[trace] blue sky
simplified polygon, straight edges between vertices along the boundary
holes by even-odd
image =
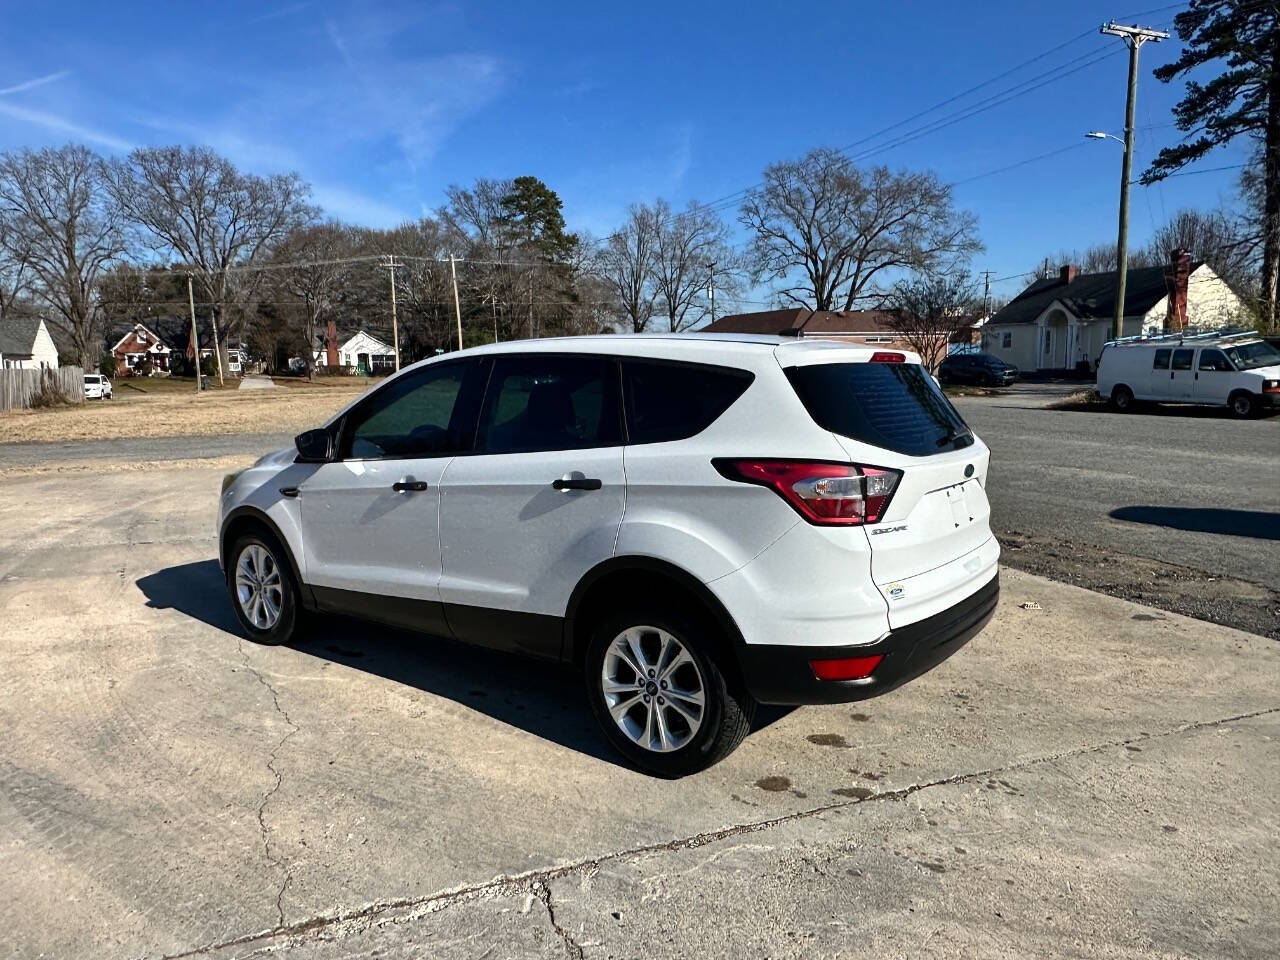
[[[757,182],[764,165],[820,145],[844,147],[1069,40],[1068,45],[967,98],[892,131],[901,135],[1049,69],[1112,51],[1112,56],[1027,94],[869,159],[895,166],[934,169],[948,181],[959,181],[1057,149],[1072,150],[955,188],[957,203],[977,213],[986,250],[973,264],[1001,276],[1025,271],[1038,256],[1114,239],[1121,146],[1083,140],[1084,130],[1122,130],[1126,63],[1120,40],[1095,33],[1101,20],[1162,6],[1158,0],[1134,0],[1132,9],[1096,3],[853,3],[445,4],[270,1],[187,5],[61,3],[55,16],[38,4],[12,5],[0,41],[0,149],[83,141],[105,152],[172,142],[208,144],[255,172],[297,170],[314,185],[316,199],[332,216],[383,227],[436,208],[448,183],[524,174],[538,175],[561,194],[571,227],[605,235],[633,200],[713,201]],[[1180,207],[1233,203],[1238,170],[1175,178],[1158,187],[1134,189],[1130,243],[1142,244],[1156,224]],[[1150,69],[1177,56],[1177,38],[1143,47],[1135,173],[1179,132],[1168,124],[1182,84],[1159,84]],[[1200,167],[1241,163],[1244,145],[1213,153]],[[1143,23],[1168,25],[1175,9],[1141,16]],[[996,292],[1015,293],[1021,281],[1007,281]],[[860,149],[889,142],[888,133]]]

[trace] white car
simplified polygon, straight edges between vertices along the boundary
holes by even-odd
[[[1251,333],[1220,336],[1166,336],[1108,343],[1104,348],[1097,368],[1097,390],[1119,412],[1130,412],[1138,400],[1228,407],[1238,418],[1251,418],[1263,411],[1280,409],[1280,354],[1273,345]]]
[[[998,602],[998,551],[984,489],[990,456],[912,353],[785,338],[688,334],[547,339],[474,348],[409,366],[286,449],[223,481],[219,554],[235,614],[250,639],[281,644],[298,637],[306,612],[351,614],[444,637],[565,662],[582,669],[591,705],[608,738],[631,762],[664,776],[701,770],[733,751],[748,731],[756,703],[801,704],[857,701],[891,690],[945,659],[986,625]]]
[[[84,374],[84,393],[86,399],[112,399],[112,383],[106,376],[99,374]]]

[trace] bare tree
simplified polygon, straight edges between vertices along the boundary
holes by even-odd
[[[853,309],[859,304],[883,299],[882,283],[895,270],[937,270],[950,263],[961,262],[982,248],[976,237],[976,218],[953,207],[951,189],[930,172],[891,172],[887,167],[859,168],[834,149],[815,149],[801,160],[776,163],[765,169],[763,186],[752,192],[741,206],[739,220],[753,235],[747,253],[754,281],[781,281],[778,292],[782,300],[821,309]]]
[[[315,355],[321,324],[326,321],[342,291],[348,264],[344,262],[352,252],[352,238],[349,230],[337,222],[329,221],[292,230],[272,251],[272,262],[290,265],[284,269],[270,271],[269,288],[278,290],[298,303],[299,338],[306,345],[303,354],[309,380],[314,378]]]
[[[25,291],[30,280],[29,260],[30,253],[26,237],[17,227],[16,218],[10,213],[0,208],[0,323],[9,314]]]
[[[1168,262],[1171,252],[1176,249],[1186,249],[1196,259],[1203,261],[1238,293],[1253,296],[1259,293],[1260,266],[1257,257],[1259,245],[1239,220],[1220,210],[1208,211],[1186,209],[1179,211],[1165,224],[1156,231],[1148,247],[1148,257],[1159,262]]]
[[[655,281],[656,235],[654,210],[643,204],[629,206],[626,222],[595,251],[593,270],[605,286],[618,318],[634,333],[645,332],[656,312],[659,290]]]
[[[6,242],[7,249],[25,249],[36,296],[53,311],[52,320],[66,331],[81,365],[90,370],[98,368],[101,309],[96,289],[103,272],[125,252],[126,244],[119,211],[104,188],[101,160],[85,146],[71,145],[55,149],[0,154],[0,206],[11,223],[12,239]]]
[[[700,323],[710,312],[708,293],[712,275],[726,294],[736,292],[737,258],[730,243],[727,225],[714,212],[692,202],[683,213],[673,214],[667,202],[659,199],[654,209],[654,257],[653,272],[660,303],[667,315],[668,328],[673,332],[688,329]]]
[[[972,325],[981,311],[981,302],[976,285],[966,272],[925,274],[897,284],[890,299],[893,308],[888,312],[889,324],[899,338],[907,342],[931,371],[935,371],[946,356],[953,337]]]
[[[236,299],[247,300],[253,295],[256,278],[233,289],[229,281],[229,269],[258,261],[276,241],[315,218],[319,212],[308,203],[310,188],[295,173],[262,177],[241,172],[232,163],[208,148],[175,146],[137,149],[125,159],[110,163],[109,176],[113,196],[130,221],[142,230],[153,248],[171,253],[185,262],[211,307],[213,330],[224,353],[226,345],[219,333],[219,325]]]

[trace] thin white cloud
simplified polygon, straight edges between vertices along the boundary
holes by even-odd
[[[339,29],[333,20],[327,19],[325,23],[325,28],[331,42],[348,68],[354,68],[355,64],[346,42]]]
[[[272,10],[267,11],[257,16],[244,21],[245,25],[261,23],[294,15],[308,8],[311,4],[307,2],[297,2]]]
[[[313,185],[313,198],[328,214],[343,220],[363,226],[387,228],[398,226],[411,218],[405,211],[355,191],[330,184],[317,184]]]
[[[114,135],[85,127],[66,118],[42,111],[28,109],[0,101],[0,113],[24,122],[69,135],[74,138],[107,147],[124,153],[134,149],[135,144]]]
[[[61,70],[8,87],[0,89],[0,96],[11,94],[28,90],[58,81],[70,75],[71,71],[67,70]]]

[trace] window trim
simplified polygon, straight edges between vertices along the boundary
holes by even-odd
[[[486,358],[491,361],[477,410],[472,434],[470,455],[483,456],[519,456],[527,454],[620,448],[628,444],[626,420],[623,411],[621,358],[615,354],[589,352],[539,351],[522,352],[513,350],[494,354]],[[487,428],[483,428],[484,418],[494,398],[495,374],[499,363],[506,361],[528,362],[535,359],[581,359],[603,361],[607,369],[606,375],[611,384],[606,383],[602,396],[602,403],[610,404],[609,393],[613,394],[612,405],[617,418],[617,439],[611,442],[569,447],[539,448],[530,450],[494,451],[482,449]],[[602,410],[602,423],[606,412]]]
[[[344,463],[413,460],[427,460],[468,455],[474,451],[478,424],[478,405],[468,393],[467,367],[481,367],[487,365],[488,369],[476,373],[481,397],[487,388],[492,366],[491,357],[474,357],[458,358],[450,357],[404,372],[404,377],[414,377],[455,365],[464,367],[464,374],[450,419],[459,415],[459,404],[471,403],[476,409],[472,411],[470,428],[464,436],[463,446],[460,450],[371,457],[341,456],[350,439],[349,434],[353,419],[375,401],[381,393],[400,381],[400,376],[390,378],[348,410],[331,426],[334,442],[334,456],[327,462]],[[468,409],[463,405],[461,416],[468,416]],[[472,386],[472,393],[476,392],[476,387]]]

